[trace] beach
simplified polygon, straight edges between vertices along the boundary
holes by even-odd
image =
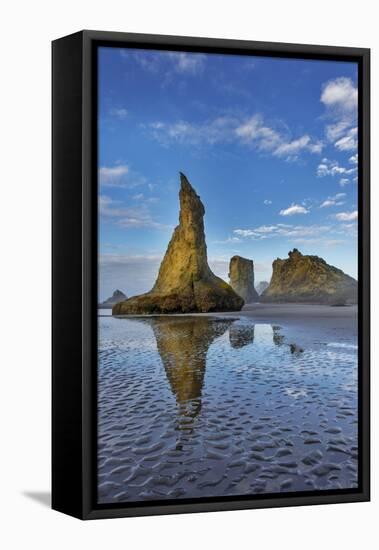
[[[337,307],[297,304],[252,304],[237,312],[210,314],[112,317],[109,311],[101,310],[99,319],[98,406],[98,500],[104,503],[225,495],[237,495],[346,488],[357,487],[357,310],[355,306]]]

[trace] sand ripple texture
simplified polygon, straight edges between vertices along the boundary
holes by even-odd
[[[357,487],[357,351],[355,343],[340,345],[336,342],[317,342],[304,351],[283,339],[280,327],[267,324],[253,324],[249,318],[227,319],[170,316],[142,319],[99,317],[98,413],[98,503],[125,503],[166,499],[245,495],[353,488]]]

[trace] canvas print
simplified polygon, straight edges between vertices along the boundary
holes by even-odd
[[[358,285],[357,236],[358,210],[358,64],[328,60],[104,47],[98,47],[98,309],[97,414],[97,498],[99,505],[158,501],[248,497],[354,490],[358,488]]]

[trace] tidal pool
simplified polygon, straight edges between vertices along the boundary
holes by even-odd
[[[316,342],[304,349],[283,337],[280,326],[254,323],[242,315],[237,317],[169,316],[130,318],[99,317],[98,404],[98,503],[131,502],[177,498],[212,497],[317,490],[357,488],[357,348],[354,342],[347,345],[332,341]]]

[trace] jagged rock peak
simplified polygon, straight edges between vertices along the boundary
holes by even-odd
[[[229,268],[229,272],[230,284],[237,294],[243,299],[246,304],[258,301],[259,297],[254,285],[254,262],[252,260],[236,255],[231,258]]]
[[[236,311],[240,310],[244,302],[225,281],[214,275],[208,264],[203,218],[205,211],[202,201],[184,174],[180,172],[180,185],[179,198],[180,204],[179,225],[175,228],[159,270],[158,276],[153,288],[150,292],[130,299],[117,305],[113,310],[113,314],[189,313],[194,312],[225,311]]]

